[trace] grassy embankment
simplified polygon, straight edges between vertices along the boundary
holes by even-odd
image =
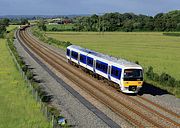
[[[25,81],[24,81],[16,67],[8,50],[6,45],[6,41],[2,39],[0,39],[0,52],[1,50],[0,59],[0,99],[1,103],[0,108],[0,128],[46,128],[50,127],[50,125],[46,119],[40,111],[40,104],[39,104],[34,100],[32,95],[30,94],[28,89],[27,89]]]

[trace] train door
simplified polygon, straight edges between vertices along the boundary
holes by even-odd
[[[108,65],[108,79],[110,80],[111,79],[110,74],[111,76],[111,67],[112,66]]]
[[[93,63],[93,72],[95,73],[96,64],[96,60],[94,58]]]
[[[78,65],[80,65],[80,53],[78,51]]]

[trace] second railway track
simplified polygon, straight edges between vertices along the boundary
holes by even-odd
[[[58,71],[68,78],[74,83],[88,93],[93,97],[108,107],[115,113],[120,116],[122,116],[125,118],[134,125],[138,127],[178,127],[180,126],[178,122],[175,120],[178,120],[180,116],[170,111],[166,111],[166,113],[172,114],[169,116],[164,115],[151,108],[150,108],[137,100],[136,99],[123,94],[122,93],[112,92],[112,90],[109,90],[98,81],[93,78],[84,77],[85,73],[80,70],[77,69],[67,63],[65,58],[61,55],[58,54],[44,45],[40,43],[29,35],[26,30],[24,31],[20,31],[19,33],[20,37],[26,45],[30,48],[43,59],[50,65],[52,66]]]

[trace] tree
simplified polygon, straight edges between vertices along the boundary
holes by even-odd
[[[152,80],[153,80],[154,76],[154,74],[153,67],[151,66],[149,67],[148,68],[148,69],[146,73],[147,77]]]
[[[127,13],[121,14],[117,12],[113,13],[106,13],[103,15],[99,16],[95,14],[89,17],[80,17],[76,18],[76,22],[75,24],[78,31],[129,31],[173,31],[177,30],[178,32],[180,29],[180,10],[176,10],[168,13],[159,13],[153,17],[152,16],[140,15],[136,15],[132,13]]]
[[[180,31],[180,23],[178,23],[176,29],[178,31]]]
[[[125,22],[123,27],[124,31],[128,32],[132,32],[133,28],[133,24],[134,24],[132,20],[129,20]]]
[[[9,24],[10,20],[7,18],[5,18],[1,20],[1,24],[3,24],[5,26],[9,26]]]
[[[27,19],[21,19],[20,22],[21,25],[25,25],[29,23]]]
[[[0,38],[2,38],[3,37],[5,32],[6,32],[6,28],[9,24],[9,19],[5,18],[4,19],[0,19]]]
[[[43,20],[39,20],[37,24],[38,28],[43,31],[46,31],[47,29],[46,24],[45,26],[45,21]]]
[[[3,37],[5,32],[6,32],[6,27],[5,26],[0,24],[0,38],[2,38]]]

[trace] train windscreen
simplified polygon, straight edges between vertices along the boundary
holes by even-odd
[[[143,79],[143,74],[141,69],[125,69],[124,72],[124,81],[142,81]]]

